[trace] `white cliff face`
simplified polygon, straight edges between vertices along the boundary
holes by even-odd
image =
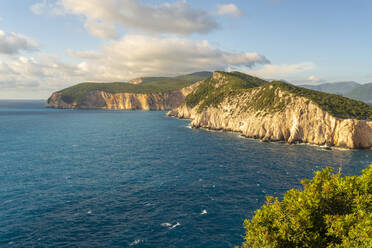
[[[67,103],[63,100],[61,93],[56,92],[49,99],[46,106],[53,108],[96,109],[141,110],[167,110],[172,109],[167,115],[181,118],[192,119],[191,126],[196,128],[201,127],[211,129],[223,130],[239,132],[246,137],[256,138],[265,141],[284,141],[290,143],[298,142],[355,149],[372,149],[372,120],[343,119],[335,117],[307,98],[296,96],[279,88],[274,91],[275,97],[286,103],[280,106],[269,106],[265,109],[258,109],[253,106],[260,93],[260,87],[252,88],[234,95],[225,97],[218,105],[207,107],[198,112],[200,103],[194,107],[188,107],[184,101],[187,95],[196,90],[203,81],[182,89],[166,92],[144,94],[128,93],[110,93],[102,91],[93,91],[84,96],[79,102]],[[212,77],[217,83],[213,86],[217,88],[224,85],[228,80],[223,73],[215,72]]]
[[[57,92],[52,94],[45,107],[54,108],[62,108],[85,109],[100,109],[123,110],[168,110],[177,107],[182,104],[186,96],[196,88],[200,83],[196,83],[192,85],[179,90],[164,92],[144,94],[132,93],[110,93],[102,91],[93,91],[84,96],[79,102],[67,103],[63,100],[62,94]]]
[[[286,97],[290,98],[290,102],[282,111],[272,112],[257,111],[252,108],[247,108],[245,104],[255,93],[255,89],[247,93],[225,99],[218,107],[208,107],[198,113],[198,105],[191,109],[184,104],[177,108],[170,111],[167,115],[181,118],[192,119],[191,126],[196,128],[200,127],[209,129],[224,130],[239,132],[248,137],[260,139],[266,141],[285,141],[289,143],[293,143],[297,142],[356,149],[361,148],[372,149],[372,121],[336,118],[328,113],[306,98],[290,95]],[[281,96],[285,93],[278,91],[276,93]]]

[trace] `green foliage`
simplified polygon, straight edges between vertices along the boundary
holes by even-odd
[[[198,81],[200,81],[210,76],[212,74],[209,72],[199,72],[197,73],[175,77],[147,77],[143,78],[143,82],[140,84],[131,84],[122,82],[104,83],[81,83],[65,89],[59,91],[62,95],[62,100],[68,103],[78,102],[87,94],[92,91],[98,90],[103,91],[110,93],[121,93],[125,92],[130,93],[152,93],[169,91],[176,90],[186,87]]]
[[[300,96],[307,98],[311,100],[321,108],[336,117],[343,118],[352,118],[365,120],[366,119],[372,119],[372,107],[365,103],[360,101],[350,99],[339,95],[326,93],[295,86],[290,84],[279,81],[270,82],[274,87],[278,87],[295,95]]]
[[[220,73],[222,73],[226,75],[231,77],[231,79],[235,77],[235,78],[239,78],[243,81],[239,81],[244,83],[241,83],[243,84],[235,83],[235,88],[244,88],[244,89],[248,88],[257,87],[263,85],[267,83],[268,82],[264,80],[257,77],[252,76],[247,74],[236,71],[228,73],[226,72],[221,72],[220,70]]]
[[[288,94],[286,96],[280,97],[277,93],[278,87],[274,86],[270,83],[261,87],[255,95],[254,99],[246,104],[246,109],[252,108],[256,110],[257,111],[264,111],[262,112],[267,113],[278,112],[284,110],[285,108],[291,101]]]
[[[217,106],[227,97],[231,97],[244,91],[245,90],[259,86],[264,84],[268,82],[261,79],[245,74],[238,72],[234,72],[228,73],[219,71],[218,73],[222,74],[224,78],[222,81],[215,79],[212,77],[207,79],[192,93],[187,96],[185,101],[187,106],[194,107],[200,103],[198,110],[200,112],[205,108],[209,106]]]
[[[198,105],[198,112],[202,112],[206,108],[210,106],[217,107],[220,103],[226,99],[230,100],[234,97],[256,89],[253,99],[242,102],[245,110],[251,108],[264,114],[276,112],[284,110],[287,105],[291,103],[290,95],[304,97],[310,100],[324,110],[336,117],[342,118],[367,119],[372,119],[372,107],[363,102],[354,100],[334,94],[325,93],[296,86],[280,81],[274,81],[269,83],[261,79],[239,72],[218,72],[223,75],[223,79],[210,78],[205,80],[195,91],[186,97],[186,105],[190,107],[194,107]],[[279,90],[284,94],[280,97],[278,92]]]
[[[244,225],[246,230],[245,241],[242,245],[243,248],[275,248],[307,247],[320,248],[347,248],[354,247],[367,248],[372,247],[372,165],[363,171],[361,176],[352,176],[342,177],[338,174],[333,174],[331,168],[316,172],[313,179],[301,181],[304,187],[303,191],[292,189],[286,192],[282,201],[277,198],[269,197],[261,209],[257,210],[254,217],[250,220],[245,220]]]

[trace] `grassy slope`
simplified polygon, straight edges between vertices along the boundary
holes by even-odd
[[[169,91],[180,89],[211,76],[211,72],[199,72],[191,74],[175,77],[147,77],[143,78],[143,83],[136,85],[122,82],[104,83],[90,83],[90,82],[78,84],[59,91],[59,93],[62,93],[62,98],[66,103],[70,103],[77,102],[81,99],[88,93],[92,91],[98,90],[103,91],[110,93],[121,93],[125,92],[130,93],[151,93]]]
[[[201,105],[199,107],[199,112],[203,110],[206,106],[216,106],[223,101],[224,97],[232,96],[241,92],[247,89],[256,87],[267,83],[267,81],[251,76],[242,73],[236,72],[229,73],[221,72],[227,76],[229,82],[217,88],[214,86],[219,82],[211,78],[207,79],[198,87],[196,91],[186,97],[186,103],[189,107],[193,107],[200,103],[201,101]]]
[[[336,117],[345,118],[368,119],[372,119],[372,107],[360,101],[353,100],[348,98],[333,94],[326,93],[295,86],[290,84],[279,81],[267,82],[261,79],[237,72],[231,73],[224,73],[227,78],[227,82],[219,87],[215,87],[218,81],[210,78],[206,80],[200,85],[196,91],[186,97],[186,104],[190,107],[194,107],[200,103],[198,110],[200,112],[208,106],[217,106],[227,97],[233,97],[238,94],[253,90],[254,89],[259,89],[253,101],[244,103],[247,108],[253,108],[258,111],[274,112],[283,110],[290,101],[286,98],[277,96],[275,92],[278,88],[289,93],[307,98],[312,101],[324,110]]]
[[[355,99],[361,100],[372,103],[372,83],[368,83],[360,86],[352,90],[345,95],[346,96]]]
[[[294,86],[294,85],[289,84],[281,82],[272,82],[272,84],[277,85],[282,89],[290,92],[298,96],[302,96],[311,100],[315,103],[321,108],[336,117],[344,118],[367,119],[372,119],[372,107],[363,102],[344,97],[339,95],[326,93]]]

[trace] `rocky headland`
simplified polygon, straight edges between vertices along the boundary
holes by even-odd
[[[46,107],[50,108],[79,109],[96,109],[119,110],[169,110],[177,107],[183,103],[186,96],[196,88],[201,80],[209,77],[213,74],[209,72],[199,72],[191,74],[175,77],[145,77],[134,79],[126,83],[81,83],[53,93],[46,102]]]
[[[82,109],[96,109],[119,110],[168,110],[177,107],[183,103],[186,97],[199,83],[194,84],[179,90],[161,92],[149,93],[129,93],[125,92],[121,93],[112,93],[101,90],[90,91],[78,101],[66,102],[63,97],[63,93],[59,92],[53,93],[46,103],[46,107],[53,108]]]
[[[353,100],[340,96],[306,89],[278,81],[269,82],[237,72],[230,73],[222,72],[215,72],[212,77],[203,81],[186,98],[183,104],[167,113],[168,116],[191,119],[191,127],[239,132],[246,137],[255,138],[265,141],[284,141],[290,143],[307,143],[311,144],[354,149],[372,149],[372,107],[362,102]]]

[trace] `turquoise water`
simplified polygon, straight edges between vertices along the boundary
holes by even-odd
[[[85,111],[45,109],[41,101],[0,101],[0,247],[232,247],[241,243],[244,232],[242,225],[244,219],[252,216],[254,210],[264,203],[265,195],[282,196],[283,192],[292,187],[300,188],[299,179],[312,177],[313,171],[325,166],[342,167],[342,172],[347,175],[358,174],[372,162],[372,151],[330,151],[306,145],[289,145],[278,143],[267,143],[241,138],[236,134],[190,129],[187,121],[165,117],[163,112],[121,111]]]

